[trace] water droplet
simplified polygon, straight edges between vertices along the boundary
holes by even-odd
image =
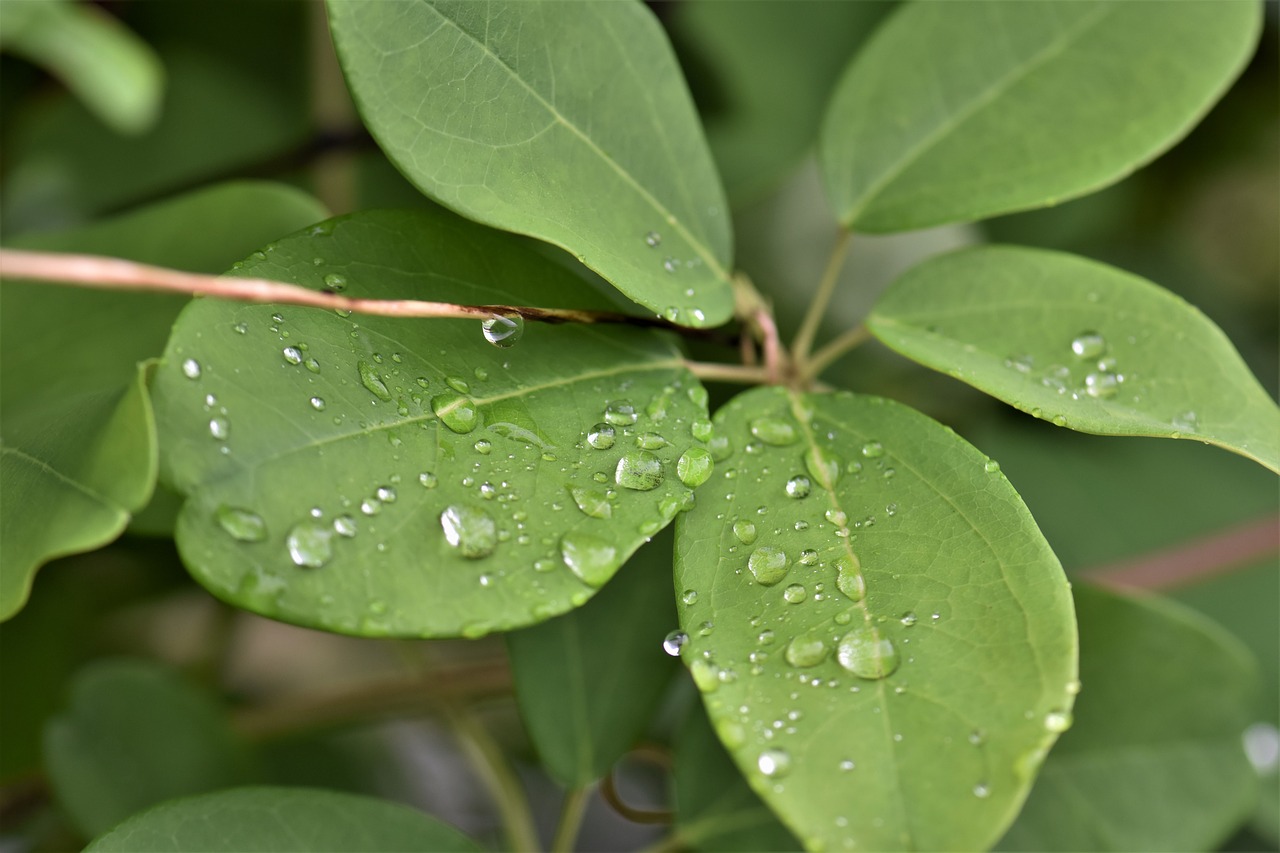
[[[260,516],[249,510],[223,504],[216,510],[215,517],[222,529],[238,541],[249,542],[256,542],[263,541],[267,535],[267,529],[264,521]]]
[[[808,590],[803,584],[790,584],[783,590],[783,597],[786,602],[790,604],[798,604],[804,602],[808,597]]]
[[[1061,733],[1067,731],[1071,726],[1073,721],[1070,712],[1062,711],[1051,711],[1044,717],[1044,726],[1047,731],[1055,733]]]
[[[233,329],[237,334],[246,335],[250,326],[244,322],[240,322],[233,325]]]
[[[776,584],[788,573],[790,562],[784,550],[775,546],[762,546],[751,553],[748,559],[748,567],[758,583],[768,586]]]
[[[485,510],[465,505],[450,505],[441,513],[440,520],[448,544],[457,549],[462,556],[471,559],[483,558],[493,553],[498,543],[496,524],[493,518]]]
[[[524,333],[525,321],[521,315],[514,313],[495,315],[481,322],[484,339],[491,344],[500,348],[508,348],[514,346],[520,339]]]
[[[604,411],[604,421],[608,424],[619,426],[633,425],[637,422],[638,416],[634,407],[629,401],[615,401],[608,404]]]
[[[398,496],[396,491],[393,487],[387,486],[382,486],[377,488],[375,494],[378,500],[384,503],[394,503]]]
[[[223,441],[227,439],[229,434],[230,424],[228,420],[222,417],[215,417],[210,420],[208,425],[211,436],[216,440]]]
[[[379,514],[382,510],[383,506],[381,501],[376,498],[369,498],[362,501],[360,505],[360,509],[362,513],[368,516],[373,516]]]
[[[838,481],[844,469],[844,460],[838,455],[828,450],[821,450],[814,447],[805,452],[804,459],[806,468],[811,476],[820,483],[833,487]]]
[[[778,446],[785,446],[793,444],[799,439],[799,432],[797,427],[793,422],[774,417],[763,417],[751,421],[749,427],[751,434],[767,444]]]
[[[300,350],[296,347],[292,346],[287,346],[282,349],[282,354],[284,361],[291,365],[298,365],[304,360]]]
[[[727,460],[733,453],[733,446],[727,436],[719,435],[714,435],[707,440],[707,448],[711,453],[714,460],[718,462]]]
[[[974,729],[968,737],[969,743],[975,746],[980,746],[985,742],[986,736],[984,731],[980,729]]]
[[[829,649],[822,636],[815,632],[811,632],[794,637],[785,650],[785,659],[792,666],[798,668],[806,668],[815,666],[821,663],[827,656]]]
[[[688,634],[679,630],[674,630],[667,634],[662,643],[664,651],[669,655],[673,657],[678,657],[682,649],[688,640]]]
[[[810,494],[812,486],[811,480],[807,477],[802,475],[797,475],[790,478],[787,482],[785,488],[785,492],[789,497],[798,499],[806,497]]]
[[[452,393],[444,393],[433,397],[430,402],[432,410],[436,416],[447,428],[456,433],[465,434],[474,430],[478,424],[479,416],[475,403],[468,397]]]
[[[648,450],[657,450],[667,445],[667,440],[659,434],[651,432],[644,432],[636,438],[636,443],[640,448]]]
[[[869,680],[882,679],[896,670],[900,662],[896,648],[890,639],[882,635],[874,625],[862,625],[850,631],[840,640],[837,650],[837,658],[841,666],[858,677]]]
[[[683,592],[681,596],[682,602],[687,606],[693,606],[697,601],[699,596],[697,590],[689,589]]]
[[[986,799],[990,794],[990,789],[988,785],[984,783],[978,783],[973,787],[972,792],[974,796],[980,799]]]
[[[1104,398],[1112,396],[1118,391],[1118,383],[1116,374],[1106,373],[1089,373],[1085,378],[1085,390],[1091,396],[1097,398]]]
[[[374,367],[365,361],[359,361],[357,366],[362,385],[382,401],[391,401],[392,395]]]
[[[651,248],[655,248],[661,244],[661,235],[655,231],[650,231],[645,236],[645,244]]]
[[[608,499],[605,491],[601,489],[574,487],[570,489],[570,493],[577,507],[587,516],[602,519],[612,517],[612,506]]]
[[[197,379],[201,376],[202,368],[199,362],[191,357],[183,361],[181,367],[183,374],[189,379]]]
[[[829,522],[838,527],[844,527],[848,522],[847,514],[842,510],[833,508],[825,511],[824,516]]]
[[[600,587],[610,578],[621,563],[617,548],[612,544],[593,535],[576,531],[570,531],[561,538],[560,547],[562,560],[583,582],[593,587]]]
[[[340,515],[334,519],[332,525],[335,532],[346,538],[354,538],[357,532],[357,524],[354,518],[349,515]]]
[[[1070,342],[1071,350],[1079,359],[1095,359],[1101,356],[1106,352],[1107,346],[1105,339],[1098,333],[1093,331],[1087,331],[1079,334]]]
[[[595,449],[602,450],[610,448],[614,445],[616,438],[616,433],[614,427],[606,423],[598,423],[587,432],[587,441],[589,445]]]
[[[424,471],[418,475],[419,484],[428,489],[433,489],[437,487],[438,483],[438,477],[434,473]]]
[[[673,257],[668,257],[663,260],[663,267],[666,272],[672,273],[679,267],[679,261]]]
[[[332,556],[332,538],[333,532],[329,527],[313,521],[307,521],[295,525],[289,532],[286,538],[286,544],[292,562],[299,567],[310,568],[320,568],[327,564]]]
[[[326,402],[322,397],[314,396],[309,399],[310,406],[317,411],[323,411],[326,407]]]
[[[870,441],[862,445],[861,449],[861,453],[864,458],[878,458],[882,456],[884,452],[882,444],[878,441]]]
[[[900,621],[905,627],[909,627],[913,626],[917,623],[918,619],[915,613],[909,611],[901,617]]]
[[[348,284],[347,279],[343,275],[335,273],[331,273],[324,276],[323,281],[325,288],[334,292],[341,292],[345,290]]]
[[[1197,413],[1192,410],[1188,410],[1177,415],[1172,419],[1171,424],[1175,430],[1186,432],[1196,432],[1199,426]]]
[[[808,566],[812,566],[817,564],[819,560],[819,555],[817,551],[813,549],[805,549],[800,552],[799,562],[803,565]]]
[[[470,389],[469,383],[464,379],[460,377],[451,376],[445,378],[445,384],[460,394],[470,394]]]
[[[708,451],[698,447],[691,447],[683,453],[677,462],[677,475],[683,484],[690,488],[696,488],[706,482],[711,476],[714,466],[714,461]]]
[[[1001,469],[1000,464],[996,461],[992,459],[988,459],[984,466],[985,472],[991,474],[998,473]]]
[[[836,585],[840,592],[853,601],[858,602],[864,600],[866,593],[866,586],[865,579],[860,570],[860,565],[856,556],[849,554],[837,558],[834,562],[837,569]]]
[[[489,455],[492,450],[492,442],[487,439],[479,439],[474,443],[473,448],[479,455]]]
[[[703,658],[695,658],[689,666],[691,675],[696,685],[701,692],[708,693],[714,692],[718,689],[720,682],[720,670],[716,665]]]
[[[618,461],[615,473],[615,480],[618,485],[632,490],[645,491],[657,488],[665,478],[662,462],[652,453],[642,450],[626,454]]]
[[[757,767],[762,774],[770,778],[779,778],[784,776],[790,771],[792,762],[791,756],[785,749],[771,748],[761,752],[757,759]]]
[[[756,541],[757,535],[756,526],[751,522],[744,520],[736,520],[732,527],[733,532],[736,538],[744,544],[750,545]]]

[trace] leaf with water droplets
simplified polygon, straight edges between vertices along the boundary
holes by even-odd
[[[717,732],[754,789],[810,849],[968,849],[989,846],[1013,819],[1035,775],[1017,764],[1023,755],[1047,749],[1057,735],[1041,722],[1050,711],[1070,711],[1076,666],[1074,622],[1069,590],[1061,568],[1019,498],[1002,474],[986,470],[987,458],[949,430],[899,403],[852,394],[802,395],[771,387],[742,394],[716,413],[715,428],[735,449],[698,493],[698,505],[677,522],[676,589],[698,589],[697,599],[679,604],[681,629],[691,636],[683,651]],[[762,417],[788,422],[796,432],[795,444],[768,444],[752,426]],[[707,635],[696,628],[707,621],[716,627]],[[846,459],[837,475],[829,463]],[[810,488],[795,489],[802,476]]]
[[[26,599],[36,568],[52,557],[91,550],[115,539],[150,497],[155,479],[157,449],[145,377],[138,364],[161,353],[174,318],[187,300],[181,297],[102,291],[5,281],[0,295],[0,549],[0,619],[14,614]],[[291,188],[262,183],[239,183],[214,187],[75,230],[14,240],[13,248],[100,254],[216,274],[254,247],[325,216],[320,204]],[[201,372],[200,363],[183,364],[184,377]]]
[[[675,661],[662,651],[664,637],[676,621],[671,590],[672,537],[665,533],[632,557],[614,580],[585,606],[539,625],[506,635],[520,711],[544,767],[559,783],[572,789],[599,780],[642,734],[675,669]]]
[[[331,311],[201,300],[182,313],[154,383],[157,419],[166,449],[164,475],[186,498],[176,534],[182,557],[198,580],[224,600],[277,619],[347,633],[382,636],[473,636],[537,623],[586,602],[637,548],[693,503],[689,480],[703,476],[705,395],[664,333],[630,326],[530,324],[515,347],[491,346],[482,321],[343,316]],[[484,228],[435,207],[422,212],[369,212],[330,221],[280,241],[232,271],[320,288],[335,268],[344,271],[347,296],[595,308],[608,304],[574,273],[512,236]],[[304,358],[300,364],[279,355],[290,346]],[[191,360],[201,365],[196,377],[183,367]]]
[[[429,196],[470,219],[562,246],[632,299],[682,326],[718,325],[729,319],[734,305],[730,284],[731,234],[723,191],[674,55],[657,20],[641,3],[546,3],[397,0],[375,3],[329,0],[328,9],[336,48],[357,106],[374,137],[407,178]]]
[[[414,808],[367,796],[319,789],[261,786],[235,788],[167,802],[134,816],[92,841],[85,850],[94,853],[238,853],[249,850],[265,853],[294,853],[299,850],[339,850],[351,853],[381,853],[392,850],[408,853],[451,853],[480,850],[477,844],[449,825]]]
[[[984,1],[906,4],[878,30],[850,65],[831,100],[819,146],[827,188],[841,223],[868,233],[904,231],[1044,206],[1095,191],[1118,181],[1180,140],[1222,95],[1248,62],[1261,31],[1261,4],[1186,1],[1033,3]]]
[[[1241,735],[1253,719],[1257,686],[1257,667],[1246,649],[1221,626],[1175,602],[1151,598],[1131,598],[1077,584],[1074,591],[1080,626],[1080,695],[1073,710],[1074,720],[1049,754],[1020,816],[998,847],[1003,850],[1216,850],[1249,813],[1257,793],[1258,776],[1241,747]],[[1046,725],[1069,722],[1046,718]]]
[[[1148,281],[1115,268],[1066,253],[1003,246],[986,246],[944,255],[913,268],[890,287],[868,318],[869,330],[889,346],[924,365],[943,371],[1033,415],[1082,432],[1195,439],[1229,449],[1280,472],[1280,411],[1221,330],[1195,307]]]

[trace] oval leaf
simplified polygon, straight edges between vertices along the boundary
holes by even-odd
[[[929,367],[946,372],[1022,410],[1071,429],[1098,434],[1192,438],[1227,448],[1280,472],[1280,410],[1257,381],[1222,331],[1192,305],[1146,280],[1105,265],[1068,254],[1015,247],[986,246],[942,256],[910,270],[883,295],[866,322],[870,330],[893,349]]]
[[[163,668],[143,661],[112,661],[95,664],[78,674],[71,688],[71,706],[66,713],[47,722],[44,732],[45,762],[55,794],[79,830],[91,838],[138,811],[169,799],[247,782],[247,756],[216,699]]]
[[[841,223],[871,233],[908,230],[1043,206],[1101,189],[1155,158],[1183,137],[1227,89],[1251,56],[1261,28],[1261,3],[1201,1],[1022,3],[987,0],[983,2],[910,4],[885,25],[849,67],[831,102],[820,145],[828,191]]]
[[[575,4],[512,2],[477,3],[410,0],[375,3],[329,0],[331,28],[349,86],[368,128],[401,171],[428,195],[469,218],[509,231],[527,234],[565,248],[631,298],[678,323],[694,326],[719,325],[729,318],[734,304],[728,274],[731,260],[731,236],[723,193],[680,71],[661,27],[643,5],[633,2]]]
[[[677,466],[684,452],[705,453],[690,431],[705,417],[705,395],[665,334],[624,326],[530,324],[513,348],[489,345],[478,321],[340,316],[332,311],[201,301],[183,311],[153,384],[168,480],[187,498],[177,526],[178,549],[197,580],[226,601],[284,621],[360,635],[471,636],[537,623],[585,602],[643,542],[671,521],[692,498]],[[318,287],[328,285],[357,297],[441,299],[476,304],[583,305],[601,299],[572,272],[512,236],[477,226],[438,208],[421,212],[370,212],[340,218],[284,240],[242,265],[237,272]]]
[[[1127,598],[1079,585],[1074,590],[1080,626],[1082,692],[1075,706],[1075,723],[1053,749],[1019,818],[999,846],[1003,850],[1215,850],[1249,813],[1256,795],[1257,777],[1241,746],[1241,735],[1250,721],[1257,683],[1255,666],[1239,641],[1202,616],[1168,600]]]
[[[1013,489],[990,461],[943,426],[902,405],[855,394],[801,395],[774,388],[747,392],[716,414],[717,435],[736,449],[677,526],[676,587],[697,591],[695,603],[681,606],[681,624],[691,637],[683,652],[718,733],[756,791],[810,849],[968,849],[989,846],[1015,816],[1045,751],[1057,736],[1053,722],[1070,708],[1076,672],[1076,637],[1070,595],[1061,568]]]
[[[383,853],[387,851],[472,851],[480,849],[473,841],[440,820],[403,805],[364,796],[315,789],[275,787],[245,787],[168,802],[133,817],[90,843],[86,850],[96,853],[298,853],[302,851],[332,851],[336,853]]]

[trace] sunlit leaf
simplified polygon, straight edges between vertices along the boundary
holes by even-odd
[[[677,528],[676,588],[697,591],[694,603],[680,606],[682,627],[691,635],[683,653],[719,736],[755,790],[808,847],[876,849],[968,849],[989,846],[1013,819],[1071,701],[1076,672],[1075,627],[1068,587],[1057,561],[1011,486],[988,459],[943,426],[897,403],[844,393],[804,395],[773,388],[741,394],[716,414],[717,439],[733,449]]]

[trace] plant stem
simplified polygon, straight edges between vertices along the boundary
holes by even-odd
[[[528,799],[522,785],[509,765],[500,748],[486,729],[467,713],[445,707],[444,714],[476,771],[498,806],[506,836],[507,849],[524,853],[534,853],[541,848]]]
[[[673,832],[652,845],[642,850],[641,853],[673,853],[684,848],[685,845],[682,838],[678,832]]]
[[[825,269],[816,292],[808,308],[791,348],[792,358],[803,368],[822,320],[839,279],[839,275],[852,238],[852,231],[841,230],[832,249]]]
[[[767,368],[754,365],[740,365],[690,361],[686,360],[685,365],[695,376],[704,380],[746,384],[761,384],[770,380]]]
[[[554,853],[570,853],[573,849],[589,800],[591,789],[589,785],[568,790],[563,803],[560,818],[550,850]]]
[[[809,358],[805,364],[804,380],[815,380],[827,367],[849,351],[857,347],[870,338],[870,334],[864,325],[860,325],[843,333],[822,347]]]

